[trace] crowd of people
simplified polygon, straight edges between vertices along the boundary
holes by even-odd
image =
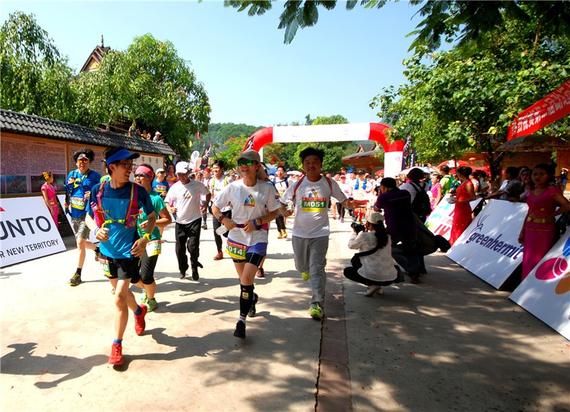
[[[271,176],[256,151],[248,150],[240,153],[235,171],[228,171],[222,161],[213,160],[211,166],[195,171],[188,162],[182,161],[155,170],[147,164],[132,165],[139,155],[124,148],[109,148],[103,158],[109,175],[102,177],[88,167],[95,157],[91,149],[80,149],[74,153],[77,168],[69,173],[66,183],[66,212],[70,215],[77,242],[78,258],[77,267],[69,282],[70,286],[79,286],[87,248],[94,250],[103,272],[111,283],[116,307],[115,332],[109,363],[119,365],[123,362],[122,341],[130,310],[134,313],[136,334],[143,334],[145,327],[145,314],[157,308],[155,269],[162,247],[162,232],[171,222],[175,222],[176,256],[181,280],[190,272],[193,281],[199,281],[201,230],[208,230],[207,215],[211,215],[217,253],[212,259],[217,262],[227,255],[233,260],[239,282],[239,314],[234,332],[235,337],[245,339],[247,318],[255,316],[259,295],[255,290],[255,278],[264,276],[263,264],[266,259],[270,221],[276,220],[278,239],[287,238],[286,219],[294,215],[291,233],[295,267],[302,279],[310,285],[309,315],[318,321],[324,317],[325,266],[330,234],[329,218],[352,222],[353,233],[347,246],[358,251],[344,272],[346,278],[366,286],[366,297],[381,294],[384,286],[404,281],[406,274],[414,284],[427,272],[424,261],[426,232],[433,237],[424,224],[430,213],[439,203],[445,201],[455,205],[450,243],[454,243],[474,217],[470,202],[478,197],[528,202],[529,211],[519,237],[523,246],[523,278],[556,241],[555,215],[570,211],[570,204],[554,181],[551,165],[538,165],[532,169],[505,169],[504,182],[497,191],[491,191],[485,174],[462,165],[452,172],[447,166],[426,172],[425,168],[413,168],[398,179],[343,169],[336,174],[322,173],[324,154],[321,150],[310,147],[300,153],[304,173],[288,173],[283,165],[278,165]],[[51,172],[44,172],[45,184],[41,190],[47,206],[57,222],[54,204],[55,189]],[[142,288],[142,298],[138,304],[130,288],[131,284]],[[95,231],[98,246],[88,241],[90,229]],[[437,246],[445,252],[450,244],[440,238]]]

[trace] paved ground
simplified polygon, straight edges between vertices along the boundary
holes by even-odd
[[[157,266],[159,310],[148,315],[146,334],[136,337],[131,317],[124,341],[127,364],[119,371],[106,364],[113,332],[113,304],[110,287],[89,253],[82,285],[72,289],[65,284],[74,268],[75,250],[6,268],[0,272],[0,283],[3,294],[1,314],[0,409],[8,411],[180,410],[203,411],[380,411],[557,411],[570,410],[570,345],[565,339],[507,299],[508,293],[496,291],[440,255],[427,258],[430,273],[420,285],[403,284],[388,288],[383,296],[364,298],[364,287],[342,279],[339,275],[352,253],[345,248],[350,225],[334,222],[327,269],[330,274],[326,307],[328,318],[323,325],[308,318],[306,311],[310,293],[294,270],[291,240],[277,240],[272,230],[266,278],[256,282],[259,295],[258,316],[248,322],[248,338],[244,343],[231,336],[237,315],[239,289],[231,260],[212,262],[215,249],[211,229],[202,235],[201,260],[205,265],[199,282],[178,279],[172,229],[166,232],[167,243]]]

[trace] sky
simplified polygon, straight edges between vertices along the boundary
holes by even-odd
[[[117,50],[125,50],[135,37],[148,33],[160,40],[172,42],[182,58],[187,62],[206,89],[212,107],[211,121],[241,123],[257,126],[269,126],[304,121],[307,114],[314,118],[318,116],[343,115],[350,122],[373,122],[381,120],[369,106],[370,100],[388,86],[397,86],[405,82],[403,60],[410,56],[408,49],[414,37],[407,37],[420,20],[414,7],[406,2],[390,3],[380,9],[365,9],[359,6],[349,12],[341,0],[332,12],[319,7],[319,22],[313,27],[300,29],[292,43],[287,45],[283,43],[284,30],[277,29],[284,2],[274,2],[272,10],[261,16],[248,16],[246,12],[238,13],[236,9],[224,7],[223,1],[134,2],[98,1],[0,1],[0,21],[4,22],[10,13],[18,10],[34,14],[40,26],[47,31],[62,55],[67,56],[69,64],[77,73],[103,35],[105,45]]]

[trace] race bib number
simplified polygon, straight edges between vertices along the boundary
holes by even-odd
[[[228,253],[233,259],[238,260],[245,260],[246,258],[246,254],[247,246],[227,240],[227,251]]]
[[[82,197],[72,196],[70,200],[71,207],[75,209],[82,210],[86,209],[85,208],[85,199]]]
[[[323,197],[303,197],[301,200],[301,207],[302,211],[307,212],[320,212],[328,208],[328,199]]]
[[[160,254],[161,252],[161,246],[162,242],[159,240],[154,240],[149,242],[148,242],[146,246],[146,252],[149,257],[156,256]]]

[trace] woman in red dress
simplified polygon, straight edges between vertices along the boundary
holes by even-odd
[[[449,241],[452,245],[460,236],[472,221],[472,210],[470,204],[470,202],[476,198],[473,184],[472,183],[469,178],[472,172],[471,167],[462,166],[457,169],[457,176],[461,184],[456,190],[455,195],[450,198],[451,202],[455,204],[450,240]]]

